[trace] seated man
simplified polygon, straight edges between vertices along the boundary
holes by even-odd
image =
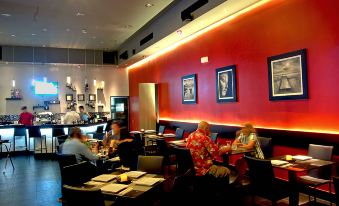
[[[90,150],[84,143],[86,140],[86,138],[82,133],[79,127],[73,127],[70,134],[70,138],[69,138],[63,143],[62,150],[61,149],[62,154],[74,154],[76,157],[78,163],[82,162],[83,161],[89,161],[98,160],[99,156],[91,152]]]
[[[114,122],[110,125],[111,129],[104,137],[103,142],[102,142],[104,147],[108,148],[116,149],[118,145],[124,142],[131,142],[134,140],[130,138],[129,139],[128,134],[122,132],[120,126],[121,125],[117,122]]]
[[[191,133],[188,137],[186,147],[190,149],[196,173],[196,176],[203,176],[207,174],[210,174],[216,177],[224,177],[229,174],[229,170],[225,167],[213,165],[213,160],[228,152],[230,149],[230,147],[224,146],[220,148],[214,143],[212,141],[209,137],[210,133],[210,126],[207,122],[203,121],[199,123],[198,128],[195,132]]]

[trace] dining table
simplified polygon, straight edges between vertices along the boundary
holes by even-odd
[[[292,158],[288,158],[288,154],[283,156],[278,156],[271,158],[270,159],[273,167],[276,168],[289,171],[288,172],[289,192],[289,205],[292,206],[297,206],[299,202],[299,193],[297,181],[298,174],[299,174],[303,172],[307,172],[314,169],[318,169],[322,167],[330,166],[334,164],[334,162],[311,158],[306,158],[303,160],[299,158],[297,158],[299,159],[293,158],[299,156],[297,155],[292,157]]]

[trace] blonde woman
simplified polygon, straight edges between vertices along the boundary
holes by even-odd
[[[264,155],[261,149],[260,144],[257,138],[256,131],[251,123],[246,123],[240,131],[240,133],[238,137],[237,136],[233,144],[240,148],[244,148],[249,150],[253,149],[254,150],[253,154],[254,152],[253,156],[260,159],[264,159]]]

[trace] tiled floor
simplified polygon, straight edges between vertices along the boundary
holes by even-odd
[[[17,156],[19,157],[12,157],[15,168],[14,172],[10,164],[7,165],[7,169],[3,173],[4,169],[5,158],[0,158],[0,166],[1,170],[0,177],[0,205],[3,206],[9,205],[10,206],[56,206],[60,206],[61,204],[57,202],[57,198],[60,197],[60,178],[59,167],[57,161],[47,160],[40,160],[36,159],[32,156]]]
[[[60,174],[57,161],[36,159],[32,156],[18,156],[12,158],[16,169],[14,171],[9,163],[4,173],[3,172],[5,160],[4,156],[0,160],[0,167],[1,171],[0,176],[0,206],[62,206],[57,200],[61,195],[60,190]],[[259,206],[264,206],[271,205],[270,201],[262,199],[257,197],[255,203]],[[305,195],[300,195],[300,205],[308,206],[308,197]],[[240,205],[250,205],[250,197],[247,196],[239,200]],[[278,206],[288,206],[288,197],[278,202]],[[329,205],[328,203],[324,204],[319,203],[316,205]]]

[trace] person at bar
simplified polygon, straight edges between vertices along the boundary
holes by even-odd
[[[83,161],[90,161],[99,160],[99,155],[95,154],[84,144],[87,139],[82,133],[80,128],[78,127],[73,127],[70,134],[70,137],[63,143],[61,151],[62,151],[62,154],[74,154],[76,157],[78,163],[82,162]]]
[[[64,117],[64,124],[73,124],[79,121],[80,119],[80,115],[75,111],[76,109],[77,108],[73,107],[72,108],[68,110],[68,113],[67,111]]]
[[[252,156],[260,159],[264,159],[264,155],[261,149],[260,144],[257,138],[256,131],[252,124],[250,123],[246,123],[238,133],[238,135],[233,143],[233,145],[235,145],[240,148],[244,148],[249,150],[253,149]]]
[[[88,122],[91,117],[91,115],[87,114],[89,113],[85,111],[84,106],[80,105],[82,106],[79,106],[79,113],[80,119],[81,121]]]
[[[21,112],[18,123],[21,124],[22,124],[26,126],[32,126],[33,124],[33,117],[32,113],[28,112],[27,110],[27,106],[23,106],[21,109],[22,112]]]
[[[124,142],[131,142],[134,140],[127,137],[129,135],[124,132],[122,132],[120,125],[118,122],[112,122],[110,126],[111,130],[105,134],[103,141],[103,146],[107,148],[117,148],[118,145]],[[107,126],[109,126],[108,124]]]
[[[197,130],[189,135],[186,146],[190,150],[192,157],[196,173],[196,176],[203,176],[209,174],[216,177],[224,177],[228,175],[230,171],[226,167],[218,166],[214,165],[212,161],[231,150],[229,146],[223,146],[219,148],[209,137],[210,135],[210,127],[209,123],[205,121],[201,121],[198,126]]]

